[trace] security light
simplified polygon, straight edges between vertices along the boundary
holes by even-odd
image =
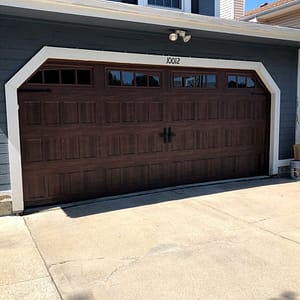
[[[191,36],[189,33],[187,36],[186,34],[183,38],[183,41],[186,43],[190,41],[191,37]]]
[[[169,34],[169,40],[174,42],[175,41],[177,40],[179,36],[182,38],[185,43],[189,42],[191,38],[191,35],[186,33],[186,31],[184,30],[179,29]]]
[[[169,36],[169,40],[172,41],[176,41],[178,39],[178,35],[174,32],[172,33],[170,33]]]

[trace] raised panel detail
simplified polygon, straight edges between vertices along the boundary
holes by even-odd
[[[78,103],[76,102],[64,102],[63,105],[63,123],[68,124],[77,124],[79,120],[78,107]]]
[[[163,108],[163,104],[161,103],[150,103],[150,121],[162,121],[163,119],[163,115],[164,113]]]
[[[76,159],[80,158],[80,154],[79,137],[77,136],[72,136],[64,138],[63,144],[64,148],[63,147],[64,154],[64,158],[67,159]]]
[[[24,192],[27,196],[29,201],[30,200],[36,200],[41,199],[46,197],[46,192],[45,177],[43,174],[37,173],[33,173],[28,176],[30,174],[26,174],[23,178],[24,188]]]
[[[56,125],[60,123],[60,103],[58,102],[45,102],[44,105],[44,109],[45,121],[46,125]]]
[[[59,174],[55,173],[57,174],[50,174],[47,176],[48,180],[48,196],[53,198],[57,198],[62,195],[62,188],[61,186],[63,177]]]
[[[121,154],[123,155],[132,154],[136,153],[136,136],[134,135],[124,135],[120,136]]]
[[[98,168],[93,170],[88,170],[84,171],[84,186],[87,193],[91,194],[100,193],[102,192],[103,193],[106,191],[105,186],[105,174],[103,169],[102,168]]]
[[[135,103],[132,103],[128,102],[126,103],[122,103],[122,122],[135,122]]]
[[[95,123],[96,121],[96,103],[92,102],[83,102],[85,103],[80,103],[80,122],[83,123]]]
[[[80,172],[69,172],[71,173],[67,173],[61,174],[63,185],[63,193],[66,195],[72,195],[72,194],[76,195],[82,192],[83,188],[83,182],[82,173]]]
[[[43,152],[44,150],[45,160],[48,161],[58,160],[62,159],[62,141],[60,137],[47,137],[49,138],[44,138],[44,147]]]
[[[83,158],[95,158],[97,155],[97,137],[93,136],[80,136],[80,157]]]
[[[25,162],[29,163],[30,162],[38,162],[43,160],[42,147],[42,141],[39,137],[38,139],[27,139],[21,143],[23,144],[22,149],[22,154]]]
[[[163,177],[164,171],[164,169],[162,164],[153,164],[149,165],[149,171],[148,184],[149,182],[150,186],[154,186],[156,185],[158,186],[163,184],[164,180],[164,175]]]
[[[137,122],[148,122],[149,120],[149,104],[147,103],[137,103],[136,106],[136,118]]]
[[[142,166],[131,166],[123,169],[123,175],[124,183],[123,181],[124,186],[130,189],[139,189],[144,186],[146,186],[147,168],[148,167]]]
[[[120,103],[113,102],[111,103],[105,103],[105,119],[106,123],[119,123],[121,119],[120,118],[121,115],[120,110]]]
[[[36,101],[31,101],[33,102],[27,101],[22,105],[24,105],[25,123],[27,125],[40,125],[41,123],[41,103]]]

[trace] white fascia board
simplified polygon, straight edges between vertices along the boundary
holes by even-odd
[[[244,22],[233,20],[227,20],[218,18],[168,10],[126,4],[114,2],[110,2],[101,0],[86,0],[84,4],[79,0],[1,0],[0,7],[25,9],[43,12],[81,16],[102,19],[106,19],[158,25],[177,28],[182,28],[192,30],[197,30],[246,36],[300,42],[300,31],[297,29]]]

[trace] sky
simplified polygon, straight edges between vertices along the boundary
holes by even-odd
[[[246,5],[245,9],[246,11],[251,10],[255,8],[256,8],[262,4],[267,2],[268,3],[274,2],[274,0],[264,0],[266,1],[262,0],[245,0]]]

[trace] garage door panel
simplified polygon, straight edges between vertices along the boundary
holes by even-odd
[[[79,136],[71,136],[69,137],[64,137],[63,140],[63,155],[64,159],[79,159],[80,157],[80,149]]]
[[[20,142],[25,146],[22,149],[22,156],[25,164],[26,163],[39,162],[43,160],[42,140],[41,138],[27,138],[29,139],[24,139]]]
[[[104,105],[105,113],[105,122],[109,124],[112,123],[120,123],[121,121],[121,103],[117,102],[110,102],[109,104],[107,101]]]
[[[81,103],[80,104],[80,114],[79,112],[80,119],[80,123],[96,123],[96,119],[97,119],[96,115],[97,111],[96,106],[96,102],[83,102]]]
[[[62,138],[60,137],[47,137],[43,138],[43,149],[44,157],[45,161],[52,161],[61,160],[62,158]]]
[[[61,107],[60,102],[56,101],[51,101],[53,102],[46,101],[43,106],[44,114],[44,118],[46,126],[49,125],[60,125],[61,121]]]
[[[47,181],[47,196],[48,200],[50,198],[52,202],[54,199],[58,199],[63,196],[62,189],[62,179],[59,173],[55,174],[48,174],[46,175]]]
[[[157,102],[143,103],[137,103],[133,102],[129,103],[113,102],[106,102],[104,106],[105,108],[105,122],[109,124],[112,123],[119,123],[152,122],[156,122],[163,121],[165,113],[165,104]]]
[[[151,188],[213,180],[267,174],[268,168],[269,127],[270,98],[260,85],[252,89],[229,88],[224,81],[226,70],[209,70],[217,81],[210,87],[205,80],[208,75],[203,75],[197,85],[185,85],[173,86],[172,79],[174,70],[170,67],[154,71],[163,79],[157,87],[141,86],[133,79],[128,86],[122,86],[122,80],[116,83],[120,86],[110,86],[108,82],[103,82],[107,68],[104,64],[99,68],[90,64],[90,69],[97,69],[89,86],[75,85],[71,87],[62,83],[54,85],[45,84],[32,86],[28,82],[22,87],[28,91],[19,93],[22,160],[25,206],[48,204],[79,200],[95,197],[138,191]],[[198,76],[188,74],[189,83]],[[134,70],[131,74],[149,74]],[[179,79],[187,76],[181,76],[177,68]],[[131,67],[127,66],[125,74]]]
[[[136,120],[138,122],[149,122],[150,120],[150,103],[146,103],[144,102],[142,103],[137,103],[135,104]]]
[[[197,116],[198,120],[207,120],[208,118],[208,104],[207,102],[201,101],[202,102],[198,102],[196,106],[197,110]]]
[[[39,173],[33,173],[27,174],[25,173],[23,177],[24,194],[26,195],[26,199],[32,201],[38,201],[47,197],[46,175]]]
[[[79,106],[78,102],[72,101],[65,102],[65,100],[62,104],[62,122],[65,124],[78,124],[79,122]]]
[[[84,172],[84,190],[86,191],[87,195],[98,195],[105,192],[106,191],[106,187],[105,170],[102,168],[98,168],[94,169],[86,170]]]
[[[193,102],[177,102],[177,101],[174,103],[172,103],[172,107],[170,108],[172,112],[172,121],[194,120],[196,119],[196,104]]]
[[[79,139],[80,157],[81,158],[96,158],[97,156],[97,149],[98,145],[97,140],[97,136],[92,136],[87,135],[83,136],[80,136]]]
[[[22,106],[23,106],[23,109],[19,112],[21,112],[21,118],[24,123],[25,126],[36,125],[41,125],[42,121],[42,111],[41,102],[39,101],[25,101]]]
[[[210,120],[214,119],[218,119],[219,117],[219,105],[218,101],[212,101],[208,102],[208,113],[207,111],[208,117],[206,118]]]
[[[62,183],[62,193],[67,196],[70,195],[77,195],[82,194],[84,188],[83,183],[83,176],[82,172],[78,171],[74,171],[72,172],[60,174],[60,179]]]

